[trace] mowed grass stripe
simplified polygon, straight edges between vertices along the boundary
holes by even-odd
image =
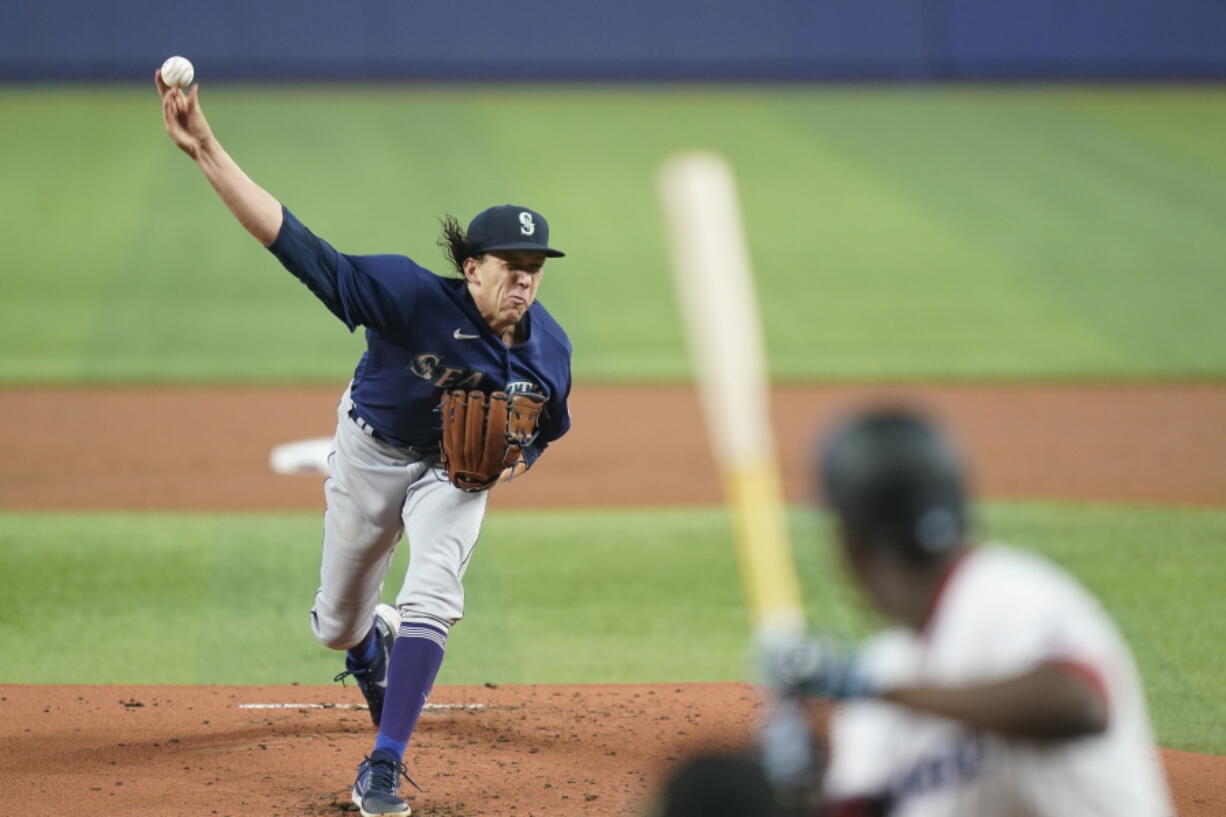
[[[160,164],[162,132],[139,127],[143,108],[129,94],[64,92],[42,93],[0,91],[0,150],[6,158],[0,165],[0,233],[4,238],[3,287],[0,299],[0,378],[22,380],[78,380],[92,377],[85,364],[90,335],[116,279],[130,271],[120,262],[150,229],[142,210]]]
[[[53,514],[9,513],[0,516],[1,592],[8,601],[0,614],[0,650],[9,658],[0,670],[0,683],[123,683],[322,684],[337,671],[338,658],[313,642],[306,613],[318,579],[319,515]],[[744,680],[749,629],[725,515],[720,509],[491,513],[466,581],[469,616],[452,634],[441,684]],[[1226,753],[1225,658],[1218,647],[1226,637],[1220,590],[1226,580],[1226,562],[1216,550],[1226,538],[1226,511],[1083,506],[1048,503],[994,503],[985,507],[980,528],[990,537],[1036,548],[1063,564],[1098,594],[1129,640],[1146,681],[1159,739],[1173,748]],[[792,517],[810,622],[823,629],[858,636],[870,628],[831,555],[824,523],[805,511]],[[398,587],[406,554],[397,555],[385,596],[390,599]]]
[[[205,83],[202,95],[215,128],[237,159],[321,235],[351,252],[405,252],[442,271],[436,218],[447,211],[464,219],[491,202],[523,202],[545,211],[568,258],[551,264],[541,296],[574,335],[578,376],[590,380],[677,380],[688,376],[655,191],[655,169],[672,152],[699,147],[721,151],[739,172],[774,376],[790,379],[1113,377],[1222,377],[1226,372],[1226,327],[1213,310],[1226,296],[1220,265],[1226,246],[1214,214],[1226,211],[1226,144],[1205,138],[1203,122],[1220,120],[1226,90],[1035,88],[510,88],[215,87]],[[361,345],[234,223],[193,166],[163,136],[155,95],[146,88],[0,88],[0,145],[13,160],[0,169],[8,247],[5,299],[0,299],[0,381],[332,381],[350,372]]]
[[[881,378],[906,370],[909,377],[1019,376],[1036,360],[1046,360],[1051,376],[1087,369],[1126,370],[1133,364],[1128,357],[1016,270],[1006,258],[985,251],[962,226],[945,221],[925,203],[912,197],[904,180],[844,151],[836,128],[828,135],[826,124],[854,122],[861,107],[870,111],[865,140],[884,158],[906,156],[917,165],[956,160],[945,147],[924,153],[908,135],[940,112],[902,103],[898,113],[871,104],[871,97],[858,103],[835,100],[824,106],[773,106],[780,126],[775,141],[799,160],[781,168],[768,157],[746,158],[743,175],[751,235],[766,235],[773,229],[801,240],[766,244],[754,258],[761,277],[767,335],[773,367],[780,378],[805,379],[817,359],[834,378]],[[814,206],[798,207],[797,186],[803,184]],[[993,187],[989,196],[1009,195]]]
[[[885,182],[931,219],[994,263],[981,265],[985,275],[997,265],[1049,303],[1048,319],[1034,322],[1029,331],[1037,338],[1074,336],[1053,319],[1072,315],[1081,325],[1080,333],[1106,347],[1070,345],[1061,357],[1063,371],[1076,372],[1092,359],[1108,374],[1178,365],[1190,373],[1213,371],[1212,359],[1226,346],[1226,328],[1210,314],[1226,292],[1219,260],[1226,245],[1218,220],[1226,187],[1226,147],[1189,136],[1188,112],[1203,105],[1206,118],[1222,117],[1212,94],[1123,94],[1103,89],[993,91],[972,89],[932,94],[920,92],[892,107],[850,99],[840,112],[827,109],[792,110],[811,135],[868,175]],[[1181,349],[1183,325],[1195,327],[1197,347]],[[1000,344],[1010,349],[1012,340],[1001,336]]]

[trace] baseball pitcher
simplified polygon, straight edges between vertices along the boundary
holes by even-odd
[[[325,482],[326,507],[320,583],[311,612],[312,632],[326,647],[346,651],[346,669],[337,678],[353,677],[367,700],[377,732],[372,752],[359,766],[351,797],[364,817],[407,817],[411,810],[399,793],[405,750],[442,662],[449,629],[464,616],[463,577],[477,542],[491,486],[529,470],[546,447],[568,431],[571,347],[566,334],[536,298],[546,259],[564,256],[549,245],[549,225],[538,212],[518,205],[494,206],[478,214],[465,229],[450,216],[444,221],[442,241],[458,277],[440,277],[401,255],[347,255],[313,234],[290,211],[246,175],[215,139],[199,103],[197,85],[187,95],[167,84],[155,73],[168,135],[194,161],[236,219],[349,328],[365,327],[367,346],[340,401],[330,477]],[[411,545],[408,569],[394,607],[379,603],[383,583],[402,533]]]

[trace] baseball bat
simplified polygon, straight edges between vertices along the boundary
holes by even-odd
[[[733,521],[739,568],[759,638],[769,640],[798,632],[804,626],[799,581],[792,555],[770,417],[765,354],[758,306],[732,171],[721,156],[695,151],[670,158],[660,170],[659,185],[671,251],[674,280],[712,450],[720,469]]]

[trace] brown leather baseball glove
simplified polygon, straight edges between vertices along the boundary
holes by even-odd
[[[535,440],[544,400],[539,396],[527,394],[508,395],[502,391],[487,395],[480,391],[444,391],[441,401],[443,465],[452,484],[464,491],[473,492],[487,489],[496,483],[505,469],[521,460],[523,449]]]

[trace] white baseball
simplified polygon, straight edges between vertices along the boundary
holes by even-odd
[[[163,63],[160,70],[162,81],[170,87],[183,88],[191,84],[194,78],[194,69],[192,63],[187,59],[181,56],[172,56]]]

